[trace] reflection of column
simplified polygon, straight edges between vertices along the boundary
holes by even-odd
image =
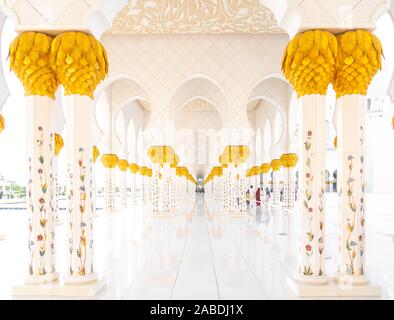
[[[272,201],[272,205],[277,206],[280,204],[280,177],[281,161],[278,159],[273,159],[270,164],[273,172],[273,188]]]
[[[28,174],[27,195],[28,239],[28,261],[29,267],[26,282],[30,284],[39,284],[54,281],[59,277],[55,269],[54,244],[54,238],[55,234],[54,221],[53,157],[53,147],[54,139],[52,131],[51,110],[54,106],[55,92],[58,86],[57,78],[50,65],[50,51],[52,38],[42,33],[28,32],[19,35],[12,43],[10,47],[10,66],[24,86],[26,99],[26,117]]]

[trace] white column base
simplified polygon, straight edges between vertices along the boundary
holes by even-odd
[[[356,276],[352,276],[344,274],[339,274],[341,273],[336,272],[333,277],[333,280],[340,285],[356,285],[354,286],[366,285],[370,282],[369,281],[365,275]]]
[[[18,296],[65,296],[88,297],[93,297],[106,285],[105,278],[102,278],[89,283],[73,284],[68,284],[62,283],[58,281],[51,283],[43,284],[39,285],[29,284],[18,286],[13,286],[13,295]]]
[[[366,285],[359,285],[355,286],[349,285],[341,285],[334,281],[330,281],[324,284],[313,283],[309,284],[307,282],[299,281],[292,277],[287,277],[286,282],[289,287],[297,296],[302,297],[379,297],[381,294],[380,288],[378,286]]]
[[[59,278],[59,274],[56,272],[54,272],[49,274],[37,276],[38,275],[28,275],[25,280],[25,283],[28,285],[39,285],[49,283],[51,283],[55,281]]]

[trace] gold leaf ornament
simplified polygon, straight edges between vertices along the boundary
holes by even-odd
[[[134,163],[130,163],[129,165],[129,169],[131,173],[135,174],[138,173],[139,169],[139,168],[138,164]]]
[[[289,43],[282,59],[282,70],[285,77],[293,86],[299,97],[306,95],[315,94],[325,95],[328,86],[334,78],[338,46],[336,37],[332,34],[324,30],[311,30],[296,35]]]
[[[92,98],[97,85],[105,78],[108,73],[108,61],[105,49],[97,39],[91,35],[81,32],[66,32],[59,35],[52,41],[51,50],[51,64],[57,75],[60,82],[64,87],[66,95],[78,94],[88,96]]]
[[[119,159],[117,155],[115,154],[103,154],[101,157],[101,161],[104,167],[107,168],[115,168],[119,161]]]
[[[382,47],[379,39],[373,34],[365,30],[357,30],[343,33],[337,36],[338,46],[338,50],[335,79],[333,81],[333,86],[338,98],[345,95],[356,94],[366,95],[369,85],[377,71],[381,69],[382,63]]]
[[[282,166],[286,168],[292,168],[296,166],[298,162],[298,155],[294,153],[286,153],[288,154],[283,154],[280,159]]]
[[[5,128],[5,121],[4,117],[0,114],[0,134]]]
[[[280,159],[273,159],[270,163],[270,165],[273,171],[279,171],[281,169],[282,165],[282,163]]]
[[[10,63],[10,68],[20,80],[24,86],[25,96],[37,95],[42,96],[47,96],[55,100],[55,93],[59,84],[56,74],[51,67],[51,44],[54,39],[50,36],[43,33],[35,32],[24,32],[17,36],[12,42],[9,49]]]
[[[97,146],[93,146],[92,150],[93,156],[93,162],[97,162],[96,161],[100,154],[99,150]]]
[[[58,156],[60,152],[64,146],[64,142],[63,139],[60,134],[55,133],[54,136],[55,143],[54,150],[54,155],[57,156]]]
[[[270,173],[269,172],[271,169],[271,167],[269,163],[263,163],[261,166],[261,172],[264,174]]]
[[[125,172],[129,168],[129,164],[127,160],[123,159],[122,159],[118,161],[117,165],[120,170]]]

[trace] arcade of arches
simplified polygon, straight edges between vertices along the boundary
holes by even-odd
[[[330,297],[394,298],[394,218],[392,150],[386,146],[393,142],[394,49],[392,45],[394,1],[306,0],[215,1],[185,0],[178,6],[172,1],[81,0],[47,1],[7,0],[0,2],[2,32],[0,82],[0,147],[3,151],[11,140],[26,145],[24,164],[26,198],[5,198],[0,188],[0,298],[52,297],[106,299],[284,299]],[[0,164],[0,172],[11,180],[14,168]],[[1,155],[17,161],[11,149]],[[14,136],[16,132],[26,132],[22,139]]]

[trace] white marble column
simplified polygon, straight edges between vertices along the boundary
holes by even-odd
[[[170,205],[170,211],[175,211],[176,203],[176,186],[175,188],[176,180],[176,176],[175,171],[176,169],[172,167],[170,167],[170,177],[169,175],[170,181],[170,192],[169,197]]]
[[[327,282],[324,263],[325,249],[325,199],[324,195],[325,179],[324,171],[325,167],[325,96],[317,94],[302,96],[302,103],[303,123],[302,128],[303,158],[302,169],[303,167],[302,192],[303,196],[302,203],[302,210],[300,218],[298,263],[296,279],[309,284],[323,284]]]
[[[171,171],[170,164],[168,163],[164,163],[162,169],[162,176],[163,182],[162,181],[161,199],[161,210],[162,214],[167,215],[170,213],[171,205],[171,187],[172,189],[171,180]]]
[[[92,168],[93,164],[92,153],[92,122],[93,102],[90,97],[78,95],[65,96],[67,115],[67,140],[67,163],[68,177],[67,181],[68,213],[68,261],[67,276],[65,280],[65,284],[76,284],[89,283],[97,280],[97,275],[94,270],[93,263],[93,228],[92,217],[93,213],[92,190]]]
[[[239,163],[237,169],[239,177],[238,184],[238,191],[237,189],[239,201],[238,208],[238,212],[241,214],[247,214],[246,197],[246,192],[247,188],[246,183],[246,164],[244,163]]]
[[[55,220],[54,203],[55,197],[53,167],[53,145],[54,141],[51,122],[51,109],[54,105],[54,101],[50,97],[34,95],[26,97],[26,117],[28,173],[27,196],[28,238],[28,251],[29,255],[28,262],[28,275],[26,279],[26,284],[40,284],[55,281],[58,277],[55,266],[55,246],[54,242],[55,232],[54,224]]]
[[[281,170],[280,168],[277,170],[273,170],[273,184],[272,201],[272,205],[277,206],[281,205],[280,204],[280,184]]]
[[[55,154],[54,158],[53,159],[53,180],[54,200],[54,207],[55,221],[55,225],[59,225],[63,223],[60,219],[59,214],[59,193],[58,174],[58,155]]]
[[[364,169],[364,140],[365,118],[365,96],[353,94],[340,97],[337,101],[338,150],[340,158],[340,164],[338,169],[340,205],[339,258],[338,270],[335,277],[342,284],[360,285],[368,283],[365,273],[365,192]]]
[[[121,208],[123,208],[123,209],[127,207],[127,191],[126,180],[126,176],[127,172],[125,171],[121,171],[120,174],[120,190]]]
[[[106,167],[105,170],[104,192],[104,199],[105,211],[109,213],[113,212],[115,209],[115,173],[113,168]]]
[[[262,187],[261,198],[262,204],[267,205],[268,205],[268,202],[266,190],[267,188],[270,189],[269,183],[269,179],[270,171],[271,168],[269,163],[266,163],[262,164]]]
[[[134,207],[137,203],[137,174],[133,172],[131,172],[131,202]]]
[[[230,172],[229,167],[225,167],[227,168],[223,168],[223,173],[222,190],[222,205],[223,209],[225,212],[229,210],[229,202],[230,182],[231,176]]]
[[[93,147],[92,150],[93,159],[92,172],[92,177],[91,175],[92,183],[92,198],[93,212],[93,216],[94,218],[99,216],[97,212],[97,198],[96,179],[96,167],[95,169],[97,159],[99,156],[99,152],[97,146],[95,152]]]
[[[153,215],[157,215],[160,214],[160,210],[161,206],[160,205],[161,199],[161,195],[162,187],[161,189],[162,179],[160,179],[160,164],[153,164],[152,167],[152,209]]]
[[[293,208],[294,207],[295,199],[295,168],[293,167],[288,167],[290,168],[285,168],[283,169],[284,173],[284,198],[283,207],[289,209]]]

